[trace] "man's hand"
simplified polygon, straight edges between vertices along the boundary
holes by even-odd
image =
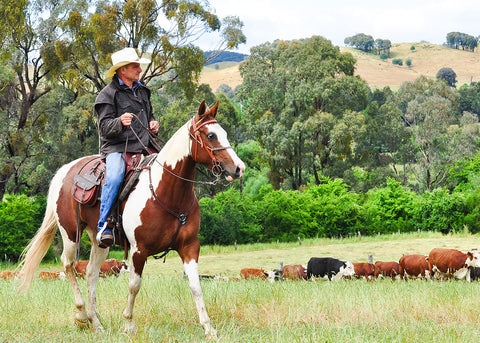
[[[120,116],[121,122],[123,126],[130,126],[133,117],[132,113],[130,113],[126,112]]]
[[[153,133],[157,133],[159,128],[159,124],[158,121],[150,121],[149,124],[150,129]]]

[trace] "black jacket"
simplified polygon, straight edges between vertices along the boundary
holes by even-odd
[[[94,114],[97,118],[101,142],[100,153],[103,157],[112,152],[123,152],[140,153],[144,151],[146,147],[155,146],[155,142],[152,141],[147,130],[150,121],[154,120],[150,98],[150,90],[143,85],[139,85],[134,92],[126,85],[120,85],[118,77],[114,75],[111,82],[99,93],[96,99],[94,107]],[[123,126],[119,117],[126,112],[129,112],[135,115],[130,126]]]

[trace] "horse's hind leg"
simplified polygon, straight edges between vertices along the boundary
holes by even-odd
[[[81,327],[85,327],[89,324],[86,310],[85,306],[85,302],[78,285],[77,279],[74,272],[75,244],[75,242],[70,241],[62,227],[60,229],[62,233],[63,241],[63,250],[61,258],[62,263],[65,268],[65,272],[71,284],[74,296],[75,301],[75,305],[79,312],[75,316],[75,322],[77,326]]]
[[[87,282],[89,298],[88,314],[88,318],[92,324],[92,329],[95,331],[104,331],[104,329],[98,318],[96,308],[96,288],[99,277],[99,273],[101,265],[105,260],[108,255],[109,249],[105,249],[99,248],[96,244],[92,244],[92,247],[90,256],[90,260],[87,266],[86,271]],[[89,232],[89,234],[92,242],[96,242],[92,238]]]

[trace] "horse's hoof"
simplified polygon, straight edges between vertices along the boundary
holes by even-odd
[[[82,329],[84,329],[88,328],[89,324],[89,323],[88,319],[81,319],[75,318],[75,320],[74,321],[76,326]]]
[[[211,332],[206,333],[206,335],[205,335],[207,340],[218,340],[219,337],[218,334],[215,329],[212,328],[210,331]]]

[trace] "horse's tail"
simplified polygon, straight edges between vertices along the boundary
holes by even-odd
[[[42,224],[32,240],[29,243],[20,256],[21,261],[18,266],[17,269],[21,268],[19,275],[22,282],[17,292],[28,292],[32,282],[35,273],[38,268],[41,261],[47,252],[54,238],[57,228],[57,224],[55,214],[55,201],[51,201],[50,197],[49,197],[45,214]]]

